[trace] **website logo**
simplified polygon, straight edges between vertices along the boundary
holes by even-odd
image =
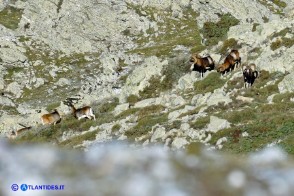
[[[13,192],[14,191],[17,191],[19,188],[20,187],[16,184],[12,184],[11,188]]]
[[[26,184],[22,184],[20,187],[21,190],[23,191],[27,191],[28,187],[28,185]]]

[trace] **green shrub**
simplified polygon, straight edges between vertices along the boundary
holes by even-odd
[[[131,105],[129,106],[134,106],[136,102],[140,101],[139,100],[139,97],[137,95],[131,94],[131,95],[127,97],[127,102]]]
[[[207,40],[207,45],[210,46],[215,45],[220,41],[226,39],[227,35],[227,31],[228,32],[230,27],[234,26],[239,24],[239,20],[238,20],[231,15],[232,14],[226,13],[228,14],[225,14],[220,17],[220,21],[216,23],[212,22],[205,22],[202,29],[201,28],[201,32],[203,35]]]
[[[115,124],[114,126],[113,124],[112,131],[112,132],[116,132],[120,130],[121,126],[120,124]]]

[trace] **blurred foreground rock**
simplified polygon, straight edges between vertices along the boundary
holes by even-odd
[[[67,151],[44,146],[33,145],[29,146],[14,146],[0,141],[0,152],[3,157],[0,161],[1,168],[0,175],[5,177],[0,185],[1,195],[72,195],[110,195],[141,196],[160,195],[167,196],[204,195],[208,196],[221,195],[294,195],[294,171],[293,160],[278,148],[268,148],[237,159],[233,156],[224,155],[214,151],[208,151],[199,146],[189,145],[187,152],[181,151],[174,152],[159,146],[144,148],[131,148],[124,144],[109,143],[92,147],[87,152],[75,151]],[[14,192],[10,189],[12,184],[20,185],[24,183],[30,185],[57,184],[65,185],[65,191],[34,191],[28,190],[24,192],[20,190]]]

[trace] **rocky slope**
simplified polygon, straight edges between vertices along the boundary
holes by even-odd
[[[88,0],[83,2],[74,0],[69,1],[57,0],[48,1],[30,0],[22,1],[1,1],[0,24],[0,84],[1,96],[0,103],[2,107],[0,120],[2,137],[6,137],[11,131],[21,128],[19,123],[34,127],[17,138],[13,143],[26,141],[51,143],[61,146],[87,149],[98,143],[116,140],[127,140],[132,144],[138,146],[160,143],[175,149],[184,148],[195,142],[204,143],[211,148],[222,149],[233,152],[249,152],[271,145],[278,145],[284,148],[287,152],[292,153],[293,123],[293,85],[294,76],[293,57],[294,44],[293,29],[293,1],[240,0],[198,1],[181,0],[175,1],[138,0],[100,1]],[[223,77],[215,71],[207,72],[201,80],[199,73],[189,71],[189,58],[192,53],[210,54],[218,64],[230,47],[239,49],[243,63],[255,63],[259,70],[259,77],[251,89],[243,89],[242,73],[240,68]],[[82,120],[78,121],[71,116],[69,108],[63,102],[68,98],[75,100],[75,106],[92,105],[97,121]],[[41,126],[40,115],[55,109],[59,110],[63,118],[62,122],[55,126]]]

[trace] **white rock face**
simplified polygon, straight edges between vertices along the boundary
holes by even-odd
[[[219,117],[211,116],[210,117],[210,122],[207,127],[207,131],[209,131],[215,133],[222,129],[228,128],[230,127],[230,123],[227,120],[218,118]]]
[[[285,77],[278,85],[279,91],[280,93],[293,92],[294,92],[294,72],[286,76]]]
[[[272,14],[267,8],[256,1],[244,0],[237,0],[231,1],[227,0],[209,1],[203,1],[193,0],[191,3],[193,9],[198,11],[200,14],[198,21],[198,25],[202,28],[204,22],[211,21],[218,21],[218,18],[217,13],[229,13],[239,20],[242,22],[240,23],[245,23],[246,21],[251,20],[258,23],[263,23],[263,19],[261,18],[265,17],[269,18],[278,17],[278,16]]]
[[[183,97],[173,94],[167,94],[160,96],[161,97],[145,99],[136,103],[134,106],[136,108],[141,108],[153,105],[162,105],[167,107],[172,108],[178,107],[184,105],[186,102]]]
[[[197,107],[204,105],[210,106],[219,104],[220,103],[228,104],[228,103],[232,102],[232,100],[229,95],[224,92],[223,89],[216,89],[214,92],[214,93],[209,92],[204,94],[198,94],[193,97],[191,101],[191,104],[196,106]]]
[[[172,147],[178,149],[179,149],[188,144],[188,141],[184,138],[175,138],[172,143]]]
[[[113,112],[115,116],[116,115],[117,115],[122,112],[128,109],[129,107],[129,103],[124,103],[126,104],[121,104],[116,106]]]
[[[165,128],[160,126],[161,127],[157,127],[154,132],[152,136],[150,141],[152,142],[156,142],[158,139],[162,139],[165,135],[166,131]]]
[[[134,70],[129,76],[126,81],[126,85],[122,88],[122,91],[120,95],[120,101],[123,102],[125,101],[126,97],[130,95],[131,94],[138,95],[140,90],[141,92],[145,87],[149,85],[149,80],[153,77],[159,77],[161,76],[161,72],[164,66],[168,64],[168,63],[167,59],[161,62],[157,57],[153,56],[152,57],[146,58],[144,63],[141,65],[135,68]]]

